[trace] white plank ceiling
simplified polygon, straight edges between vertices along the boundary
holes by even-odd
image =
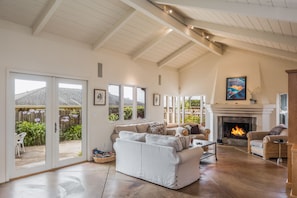
[[[130,56],[132,60],[143,59],[156,63],[156,67],[170,67],[176,69],[180,69],[207,53],[212,53],[218,56],[224,56],[224,52],[230,47],[247,50],[297,62],[297,0],[163,0],[35,0],[0,0],[0,20],[4,20],[31,28],[34,36],[38,36],[45,32],[54,34],[88,44],[96,51],[101,48],[112,50]]]

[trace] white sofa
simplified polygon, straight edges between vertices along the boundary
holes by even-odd
[[[200,159],[203,153],[203,149],[200,147],[192,147],[180,149],[179,137],[149,134],[128,132],[120,132],[120,136],[113,145],[116,152],[116,171],[151,182],[171,189],[179,189],[188,185],[196,181],[200,178],[200,172],[199,168],[200,164]],[[121,136],[121,134],[125,134]]]

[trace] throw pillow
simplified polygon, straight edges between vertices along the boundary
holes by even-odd
[[[119,136],[122,139],[134,141],[145,142],[145,139],[146,133],[137,133],[129,131],[120,131]]]
[[[177,137],[183,136],[187,136],[188,134],[188,130],[185,128],[181,127],[177,127],[176,130],[175,136],[179,136]]]
[[[189,148],[189,147],[191,139],[190,136],[182,136],[180,137],[179,138],[182,144],[184,150],[185,149]]]
[[[270,130],[270,131],[268,135],[280,135],[280,134],[284,128],[285,130],[286,128],[286,126],[282,124],[279,125],[274,127]]]
[[[192,125],[191,130],[191,134],[200,134],[200,130],[199,129],[198,124],[196,125]]]
[[[166,130],[164,126],[166,126],[162,123],[151,123],[150,126],[151,133],[154,134],[166,135]]]
[[[183,146],[180,139],[178,137],[172,136],[159,135],[153,134],[148,134],[145,136],[145,140],[147,144],[153,144],[163,146],[167,146],[172,147],[178,152],[183,150]]]
[[[191,127],[192,129],[191,125],[188,124],[184,126],[188,131],[188,134],[192,133],[191,132]]]

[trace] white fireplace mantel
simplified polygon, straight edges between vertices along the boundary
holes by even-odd
[[[245,104],[209,104],[205,106],[209,113],[224,114],[270,114],[274,111],[275,107],[275,105],[273,104]]]
[[[218,117],[221,116],[228,116],[249,117],[255,117],[257,118],[256,125],[256,130],[270,130],[270,124],[271,114],[275,109],[275,105],[273,104],[207,104],[206,106],[208,123],[207,124],[211,131],[210,140],[216,141],[217,140],[218,126]]]

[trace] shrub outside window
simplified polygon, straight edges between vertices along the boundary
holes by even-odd
[[[109,95],[109,121],[125,120],[140,119],[138,118],[144,119],[145,117],[146,103],[146,89],[144,88],[137,87],[133,86],[115,85],[109,85],[108,89]]]
[[[108,89],[109,105],[109,120],[114,121],[116,121],[120,119],[120,86],[118,85],[109,85]]]

